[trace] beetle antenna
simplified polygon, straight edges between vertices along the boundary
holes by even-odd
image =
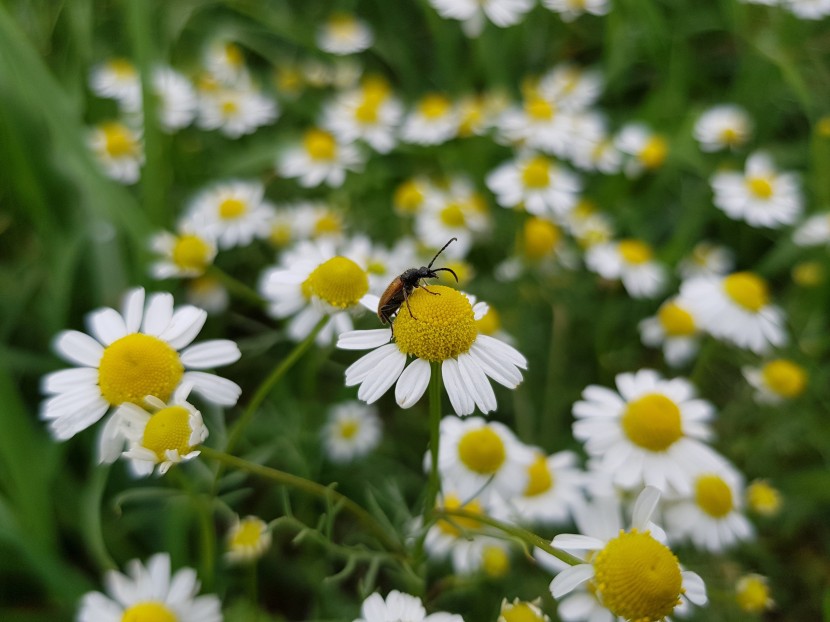
[[[453,241],[457,241],[457,237],[453,237],[439,250],[428,265],[427,268],[430,269],[434,262],[437,258]]]
[[[457,275],[452,269],[448,268],[437,268],[439,269],[432,270],[432,272],[447,271],[451,273],[455,278],[456,281],[459,282]]]

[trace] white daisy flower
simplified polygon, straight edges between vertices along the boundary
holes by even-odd
[[[648,298],[656,296],[664,289],[668,276],[665,267],[654,259],[652,247],[641,240],[633,239],[624,239],[619,241],[595,244],[587,250],[585,260],[587,267],[605,279],[614,280],[619,279],[629,295],[633,298]]]
[[[227,310],[229,303],[229,294],[227,290],[217,278],[208,276],[201,276],[186,280],[186,299],[188,303],[203,309],[210,314],[220,314]]]
[[[576,206],[564,219],[564,224],[569,233],[575,238],[580,247],[587,249],[597,245],[611,242],[615,234],[615,229],[609,216],[598,209],[592,202],[583,199]]]
[[[316,37],[317,44],[320,49],[331,54],[342,55],[354,54],[368,49],[374,43],[374,35],[369,25],[351,13],[333,13],[318,29]]]
[[[143,288],[135,288],[126,295],[122,314],[111,308],[103,308],[88,315],[87,320],[92,336],[76,331],[63,331],[55,339],[55,348],[61,357],[81,367],[49,373],[42,379],[42,391],[49,396],[42,404],[41,417],[48,421],[53,437],[64,441],[98,421],[112,408],[127,403],[140,404],[149,395],[164,401],[169,399],[180,385],[189,385],[206,399],[222,406],[234,406],[242,390],[236,383],[200,370],[231,364],[240,358],[240,352],[235,343],[228,340],[211,340],[188,347],[198,334],[208,316],[204,310],[187,305],[174,310],[172,294],[154,293],[146,301]],[[121,450],[116,418],[111,418],[103,432],[101,451],[103,460],[113,461]]]
[[[722,275],[734,270],[734,253],[727,247],[707,241],[701,241],[696,244],[689,255],[678,263],[678,272],[684,280],[700,276]]]
[[[482,236],[490,227],[490,218],[488,204],[482,194],[476,191],[472,183],[467,178],[457,177],[450,180],[446,189],[435,189],[427,195],[423,207],[416,215],[415,229],[418,239],[428,247],[439,247],[454,236],[458,241],[446,249],[446,255],[451,258],[460,258],[466,256],[474,241]]]
[[[458,104],[459,122],[458,137],[480,136],[485,134],[496,125],[498,118],[510,102],[498,92],[492,92],[481,95],[468,95],[461,98]]]
[[[487,187],[496,195],[496,201],[503,207],[513,207],[522,206],[530,213],[538,216],[547,215],[562,217],[575,207],[582,189],[582,184],[579,177],[547,157],[540,155],[526,155],[504,163],[488,174],[486,178]]]
[[[827,244],[830,240],[830,212],[822,212],[811,216],[798,226],[793,234],[793,240],[796,245],[801,246],[818,246]]]
[[[692,496],[670,501],[664,511],[667,534],[672,541],[680,541],[689,540],[696,547],[712,553],[721,553],[740,542],[752,539],[754,530],[742,511],[743,483],[741,475],[730,465],[724,461],[720,468],[712,471],[702,471],[694,476]]]
[[[722,172],[714,174],[711,183],[714,194],[714,204],[733,220],[742,220],[755,227],[777,228],[794,223],[802,213],[803,201],[799,179],[795,173],[777,171],[769,155],[762,152],[756,152],[747,159],[744,173],[732,172]]]
[[[574,438],[584,442],[587,453],[596,460],[596,467],[610,475],[614,484],[626,490],[648,485],[686,495],[691,491],[693,469],[716,467],[723,460],[705,443],[712,435],[708,422],[714,415],[714,407],[709,402],[696,398],[694,388],[687,380],[680,378],[665,380],[654,370],[644,369],[634,373],[623,373],[616,376],[617,391],[592,384],[583,391],[583,400],[574,403],[573,412],[576,420],[573,426]]]
[[[180,73],[169,67],[161,66],[153,69],[151,88],[157,100],[156,112],[161,128],[167,132],[172,132],[190,125],[195,116],[198,102],[196,91],[188,79]],[[138,115],[142,114],[142,99],[138,98],[135,102],[125,102],[125,110]]]
[[[230,41],[215,40],[206,47],[204,55],[204,65],[208,72],[222,83],[228,85],[243,83],[247,82],[249,77],[243,52],[238,45]]]
[[[270,223],[269,241],[278,248],[285,248],[302,241],[311,240],[325,240],[329,243],[335,244],[343,241],[345,227],[343,215],[339,210],[324,202],[304,201],[289,204],[279,205]]]
[[[486,503],[495,493],[505,499],[512,499],[526,490],[530,481],[530,467],[535,459],[535,452],[520,442],[509,428],[498,422],[489,422],[479,417],[471,417],[463,420],[451,415],[441,420],[438,468],[442,481],[446,483],[463,498],[477,497]],[[424,461],[430,460],[427,453]]]
[[[610,0],[542,0],[542,4],[548,9],[561,15],[562,20],[566,22],[571,22],[586,13],[597,16],[606,15],[610,10]]]
[[[521,369],[527,369],[527,360],[516,349],[496,339],[479,333],[474,310],[467,297],[455,290],[444,286],[430,286],[430,292],[421,287],[414,289],[393,320],[394,342],[389,343],[392,332],[387,329],[348,332],[341,335],[337,344],[340,349],[373,350],[346,369],[346,386],[359,385],[358,398],[368,403],[374,403],[396,383],[395,396],[399,407],[410,408],[422,397],[429,383],[432,372],[430,362],[441,363],[442,379],[454,411],[461,416],[471,414],[477,407],[483,414],[496,409],[496,399],[487,377],[509,388],[515,388],[522,380]],[[410,356],[413,361],[407,366]]]
[[[329,460],[336,463],[344,464],[366,455],[376,448],[381,439],[381,421],[378,416],[376,408],[357,402],[354,401],[336,405],[330,409],[322,433],[324,449]]]
[[[344,182],[347,170],[356,171],[363,166],[363,158],[355,145],[343,142],[330,132],[315,127],[305,131],[301,144],[291,147],[282,155],[277,164],[277,172],[284,177],[296,178],[301,186],[309,188],[325,184],[331,187],[340,187]]]
[[[129,460],[132,472],[138,476],[150,476],[157,465],[159,475],[163,475],[175,464],[193,459],[201,453],[197,448],[208,437],[208,430],[204,424],[201,413],[186,400],[191,387],[184,385],[176,391],[168,404],[150,394],[142,401],[152,412],[134,403],[124,403],[116,411],[114,415],[121,434],[130,446],[121,456]]]
[[[183,220],[183,227],[209,238],[215,239],[220,249],[225,250],[238,246],[245,246],[251,243],[254,239],[266,237],[270,232],[269,225],[274,213],[274,207],[264,199],[264,185],[258,181],[232,180],[218,183],[203,191],[193,199]]]
[[[268,312],[275,318],[285,318],[293,316],[286,328],[289,337],[295,341],[302,341],[324,317],[328,316],[332,319],[320,332],[315,341],[322,346],[332,342],[336,336],[352,330],[353,325],[350,313],[373,303],[364,300],[368,292],[369,282],[366,268],[354,261],[358,258],[350,254],[338,255],[330,241],[302,242],[293,250],[285,253],[279,266],[267,269],[262,276],[259,290],[268,302]]]
[[[457,107],[445,95],[438,93],[427,93],[406,116],[400,131],[401,141],[422,145],[434,145],[441,144],[455,137],[459,131],[460,117]]]
[[[706,604],[707,599],[704,582],[696,573],[683,570],[673,552],[649,532],[651,516],[659,503],[660,491],[647,486],[639,496],[634,506],[631,529],[627,530],[618,529],[602,537],[572,534],[559,534],[553,540],[551,545],[561,549],[578,552],[585,556],[586,562],[568,568],[559,573],[550,584],[551,593],[557,600],[562,599],[581,586],[587,586],[596,596],[589,596],[599,601],[612,615],[627,620],[662,620],[677,611],[682,602],[687,600],[698,605]],[[587,592],[579,601],[572,599],[567,611],[563,613],[564,600],[560,607],[560,616],[566,620],[577,620],[576,610],[595,607],[593,602],[586,602]],[[590,620],[613,620],[613,617],[592,616]],[[613,517],[604,517],[609,526]]]
[[[395,146],[397,129],[403,115],[403,107],[400,101],[391,94],[391,89],[386,81],[374,80],[363,84],[361,88],[340,94],[324,108],[322,125],[347,144],[361,139],[379,153],[388,153]]]
[[[264,95],[253,85],[236,85],[231,87],[212,90],[201,90],[199,98],[197,123],[200,128],[208,130],[218,129],[221,133],[230,138],[236,138],[253,132],[260,127],[274,123],[279,113],[278,105],[273,99]]]
[[[419,212],[425,204],[426,197],[431,193],[437,191],[434,184],[427,178],[421,176],[408,179],[398,185],[394,193],[392,202],[395,213],[401,216],[410,216]]]
[[[538,598],[533,601],[521,601],[517,596],[510,604],[505,597],[502,601],[499,617],[495,622],[550,622],[550,618],[541,610],[541,598]]]
[[[129,60],[122,58],[114,58],[96,65],[90,71],[89,83],[91,91],[100,97],[116,100],[120,105],[128,110],[134,110],[137,104],[141,99],[141,82],[137,69]]]
[[[723,104],[709,108],[700,115],[695,123],[693,131],[694,137],[700,143],[701,151],[712,152],[740,147],[747,143],[751,136],[753,124],[747,112],[743,107],[733,104]]]
[[[501,115],[498,125],[502,138],[512,144],[520,145],[524,148],[554,155],[563,159],[569,156],[573,139],[572,133],[574,112],[560,107],[558,102],[543,93],[537,87],[526,94],[522,106],[509,108]]]
[[[126,620],[174,620],[178,622],[222,622],[221,603],[215,595],[197,596],[200,586],[195,570],[185,567],[171,575],[170,555],[164,553],[153,555],[147,562],[146,567],[137,560],[128,562],[126,575],[113,570],[108,572],[105,577],[107,595],[97,592],[89,592],[82,597],[77,618],[78,622],[122,622]]]
[[[476,37],[480,35],[484,26],[485,17],[495,25],[502,28],[508,27],[520,22],[526,13],[532,9],[534,4],[533,0],[430,0],[431,4],[443,18],[461,21],[465,34],[470,37]]]
[[[547,100],[554,102],[563,109],[576,112],[583,111],[597,102],[603,91],[604,85],[604,79],[599,71],[582,69],[571,63],[560,63],[547,72],[539,79],[538,90]]]
[[[705,330],[716,338],[726,340],[742,348],[747,348],[758,354],[764,354],[772,347],[782,347],[787,341],[784,313],[780,308],[771,304],[769,288],[765,280],[752,272],[744,271],[722,276],[699,277],[685,281],[681,286],[680,295]]]
[[[203,275],[207,267],[211,265],[217,253],[216,245],[212,238],[189,231],[189,227],[184,225],[178,234],[162,231],[152,236],[150,243],[151,250],[160,255],[160,259],[151,265],[150,272],[154,279],[165,279],[173,277],[191,278]]]
[[[134,130],[123,123],[116,121],[102,123],[89,130],[87,138],[88,145],[107,176],[125,184],[132,184],[138,181],[141,167],[145,160],[144,150],[140,132]]]
[[[616,174],[621,170],[623,157],[609,131],[607,121],[602,114],[592,111],[574,112],[571,119],[572,123],[569,156],[574,165],[583,170],[600,172],[607,174]]]
[[[662,135],[656,133],[643,123],[632,123],[623,127],[618,134],[615,141],[617,149],[628,157],[624,165],[625,174],[633,178],[647,170],[653,170],[661,167],[665,161],[668,154],[668,143]]]
[[[769,361],[759,367],[744,367],[742,371],[747,381],[755,390],[754,398],[759,404],[779,404],[796,398],[803,394],[807,386],[808,376],[805,368],[788,359],[778,358]]]
[[[250,516],[241,519],[235,515],[233,523],[228,531],[226,538],[226,549],[224,555],[225,561],[230,564],[237,564],[251,562],[262,557],[272,544],[272,535],[267,523],[258,517]]]
[[[765,479],[756,479],[750,483],[746,490],[746,504],[749,509],[762,516],[769,517],[775,516],[780,512],[782,505],[782,497],[780,492]]]
[[[675,297],[667,300],[660,307],[656,315],[642,320],[639,324],[639,329],[642,342],[646,345],[652,347],[661,347],[667,364],[673,367],[682,366],[691,360],[698,352],[701,334],[701,330],[692,313],[684,304],[682,299]]]
[[[751,573],[742,576],[736,583],[735,588],[735,598],[740,608],[744,611],[756,614],[775,608],[775,603],[770,594],[770,589],[767,578],[759,574]]]
[[[362,604],[360,617],[353,622],[463,622],[462,616],[440,612],[427,615],[422,602],[418,597],[392,590],[385,599],[378,593],[371,594]]]

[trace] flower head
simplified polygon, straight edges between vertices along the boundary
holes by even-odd
[[[746,502],[748,507],[755,512],[763,516],[773,516],[779,513],[782,503],[781,493],[766,480],[760,479],[750,483],[746,490]]]
[[[177,234],[165,231],[159,232],[152,237],[150,244],[151,249],[162,256],[159,260],[151,266],[151,273],[155,279],[165,279],[173,277],[180,277],[191,278],[203,275],[207,267],[210,266],[217,253],[216,245],[213,239],[205,234],[200,234],[190,231],[189,225],[184,225]]]
[[[375,408],[353,401],[337,405],[331,408],[328,414],[327,421],[323,429],[323,442],[326,454],[331,461],[337,463],[347,463],[365,455],[372,451],[379,444],[381,437],[381,421]]]
[[[751,573],[743,576],[738,580],[735,586],[735,598],[740,608],[744,611],[751,613],[759,613],[773,608],[776,604],[771,597],[767,578],[759,574]]]
[[[644,124],[640,123],[631,123],[622,128],[616,138],[616,147],[624,154],[628,155],[628,160],[625,165],[625,171],[627,175],[634,177],[645,171],[650,171],[660,168],[664,163],[668,155],[669,147],[665,138]]]
[[[496,622],[550,622],[550,618],[541,610],[541,599],[537,599],[533,601],[522,601],[517,597],[510,604],[505,597],[502,602],[499,617]]]
[[[663,265],[654,259],[654,252],[650,245],[639,239],[628,238],[614,242],[595,244],[588,249],[585,259],[587,267],[606,279],[620,279],[628,294],[634,298],[647,298],[657,296],[663,289],[667,279],[667,273]]]
[[[255,516],[248,516],[242,519],[236,516],[232,525],[227,534],[226,550],[224,557],[230,563],[241,563],[253,561],[259,558],[270,548],[272,539],[271,532],[267,524],[261,519]]]
[[[805,390],[807,386],[808,376],[805,368],[790,360],[781,358],[768,361],[760,367],[747,367],[743,369],[743,373],[748,382],[756,390],[755,398],[759,403],[776,404],[799,397]]]
[[[441,144],[456,136],[460,123],[459,112],[456,106],[446,95],[439,93],[428,93],[416,104],[415,108],[408,113],[401,128],[401,139],[405,142],[423,145],[434,145]]]
[[[486,181],[488,186],[496,195],[497,202],[504,207],[512,207],[523,206],[530,214],[563,217],[576,206],[582,187],[581,180],[576,175],[547,157],[540,155],[527,155],[501,165],[488,175]]]
[[[305,132],[300,143],[289,148],[280,158],[277,164],[277,172],[287,178],[297,178],[299,184],[304,187],[316,187],[323,184],[333,187],[339,187],[344,183],[347,170],[357,170],[363,165],[363,158],[354,144],[345,142],[329,131],[314,127]]]
[[[140,174],[140,169],[144,162],[144,150],[140,133],[122,122],[111,121],[102,123],[93,128],[89,132],[87,140],[90,148],[107,176],[125,184],[132,184],[139,180]]]
[[[346,55],[360,52],[370,47],[375,39],[372,30],[364,21],[349,13],[339,12],[331,15],[318,29],[316,40],[319,48],[329,53],[339,55]]]
[[[666,362],[673,367],[683,365],[689,361],[697,354],[701,331],[692,313],[684,303],[682,299],[676,297],[668,300],[661,305],[656,315],[645,319],[638,324],[643,343],[652,347],[662,347]]]
[[[694,127],[694,137],[700,144],[702,150],[708,152],[718,151],[724,149],[733,149],[743,146],[750,138],[752,131],[752,121],[745,109],[737,105],[731,104],[723,104],[708,109],[699,116]]]
[[[420,598],[393,590],[384,598],[378,593],[371,594],[363,603],[361,609],[361,617],[353,622],[390,622],[394,621],[409,622],[463,622],[461,616],[442,612],[428,615]]]

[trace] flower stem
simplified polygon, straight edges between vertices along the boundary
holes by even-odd
[[[239,299],[247,302],[254,306],[261,308],[266,307],[266,300],[260,294],[250,287],[216,266],[211,264],[206,270],[205,275],[213,278],[220,282],[232,295]]]
[[[429,390],[429,419],[430,441],[429,445],[430,453],[430,469],[427,493],[423,511],[424,523],[425,527],[427,523],[427,517],[435,508],[436,501],[440,488],[440,478],[438,470],[438,464],[440,433],[440,422],[442,413],[441,400],[442,377],[441,372],[441,362],[430,362],[431,370]]]

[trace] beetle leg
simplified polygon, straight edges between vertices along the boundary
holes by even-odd
[[[418,320],[417,319],[412,313],[411,310],[409,303],[409,293],[408,295],[407,290],[404,286],[403,290],[404,299],[407,309],[412,319]]]
[[[421,283],[418,283],[418,287],[433,295],[440,295],[440,292],[435,292],[431,290],[425,285]]]

